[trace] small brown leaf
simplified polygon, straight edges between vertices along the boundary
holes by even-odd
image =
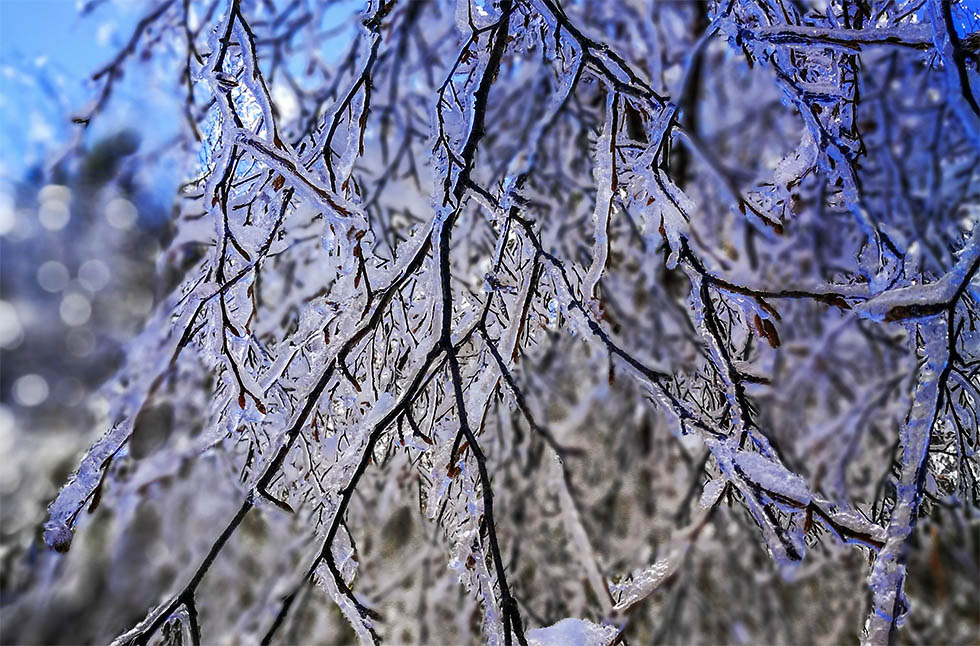
[[[780,342],[777,331],[773,323],[768,319],[762,319],[757,313],[754,318],[754,326],[758,334],[768,342],[773,349],[780,345]]]
[[[283,175],[279,174],[273,180],[272,184],[274,191],[278,192],[282,188],[285,183],[285,179]]]
[[[239,397],[238,398],[238,403],[241,409],[245,409],[246,401],[244,393],[240,393]]]
[[[762,298],[757,296],[756,300],[763,309],[771,316],[778,321],[781,318],[777,310],[769,303]]]
[[[773,323],[768,319],[763,319],[762,322],[766,334],[766,338],[773,349],[780,346],[780,340],[777,331]]]
[[[280,500],[272,495],[268,491],[260,490],[260,494],[275,505],[288,513],[293,514],[296,512],[294,510],[290,505],[284,501]]]

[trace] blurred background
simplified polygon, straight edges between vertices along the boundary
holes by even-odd
[[[0,0],[0,281],[0,526],[0,607],[8,605],[39,576],[49,576],[59,560],[38,542],[46,507],[98,430],[91,424],[103,402],[92,393],[117,369],[125,345],[139,330],[160,294],[156,262],[168,234],[167,224],[177,176],[173,160],[153,152],[176,133],[167,131],[172,100],[143,82],[135,93],[124,78],[118,84],[119,100],[109,106],[110,116],[94,124],[82,140],[82,126],[71,121],[93,97],[90,75],[120,48],[136,20],[141,3],[58,0]],[[49,643],[78,641],[61,619],[85,610],[85,596],[74,598],[74,609],[55,599],[39,610],[54,620],[35,638]],[[7,637],[14,626],[0,627]],[[156,130],[138,127],[152,122]]]

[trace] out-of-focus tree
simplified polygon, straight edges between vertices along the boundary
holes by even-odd
[[[69,560],[105,544],[104,579],[128,596],[116,614],[108,597],[94,606],[86,638],[145,643],[644,643],[971,642],[977,637],[980,363],[980,105],[975,4],[937,0],[724,0],[686,3],[528,0],[322,2],[314,0],[163,0],[152,2],[119,53],[94,75],[99,92],[74,118],[82,129],[101,119],[119,81],[149,65],[176,70],[173,88],[183,99],[183,132],[170,148],[187,152],[170,241],[162,257],[168,289],[102,395],[110,404],[92,424],[104,431],[50,507],[43,540]],[[29,633],[40,601],[69,577],[53,567],[51,576],[12,596],[4,611]],[[151,606],[143,619],[129,617],[135,595]]]
[[[140,144],[134,132],[124,132],[95,142],[89,149],[75,151],[71,163],[60,164],[46,172],[35,167],[21,182],[4,182],[1,195],[11,216],[0,240],[0,343],[0,394],[4,403],[0,410],[0,433],[5,459],[0,497],[3,558],[2,586],[4,605],[37,582],[49,557],[40,552],[38,527],[44,518],[43,507],[77,463],[78,454],[93,437],[84,431],[99,415],[104,402],[88,395],[120,367],[124,344],[139,332],[161,289],[155,261],[166,235],[165,220],[127,169]],[[63,608],[56,603],[46,608],[47,615],[68,620],[85,599],[77,598]],[[54,621],[34,636],[47,642],[64,635]]]

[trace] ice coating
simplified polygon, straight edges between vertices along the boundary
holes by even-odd
[[[743,451],[737,451],[734,458],[734,463],[744,474],[750,480],[768,491],[790,499],[804,506],[809,504],[811,497],[809,489],[804,479],[797,474],[791,472],[782,465],[765,457],[758,453]]]

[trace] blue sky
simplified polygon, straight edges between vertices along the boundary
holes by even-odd
[[[15,179],[69,141],[77,128],[70,118],[96,94],[89,80],[93,71],[102,66],[128,37],[146,3],[120,0],[109,0],[88,16],[80,17],[76,0],[0,0],[0,177]],[[135,95],[128,92],[127,83],[118,83],[107,118],[93,122],[90,136],[98,137],[124,127],[148,123],[147,114],[163,115],[167,102],[165,97],[144,92]],[[168,118],[154,123],[172,122]]]
[[[59,111],[84,100],[82,80],[105,56],[92,38],[91,27],[80,21],[74,0],[0,0],[0,120],[0,147],[2,151],[0,174],[15,177],[33,162],[37,161],[46,140],[67,134],[67,126],[56,116]]]
[[[31,60],[41,56],[56,56],[58,64],[66,71],[82,76],[105,59],[105,51],[94,42],[91,23],[79,17],[76,2],[72,0],[0,0],[0,59],[14,59]]]

